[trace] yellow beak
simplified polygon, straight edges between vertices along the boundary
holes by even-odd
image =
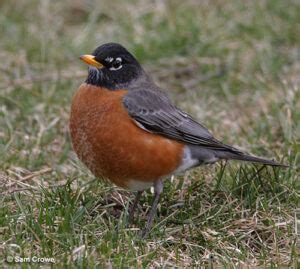
[[[83,55],[79,57],[81,58],[80,59],[86,63],[87,64],[93,66],[97,68],[102,68],[103,66],[102,64],[95,60],[95,56],[91,55]]]

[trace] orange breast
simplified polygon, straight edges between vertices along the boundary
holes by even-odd
[[[125,90],[112,91],[86,84],[82,84],[74,96],[71,109],[70,124],[70,129],[73,147],[79,158],[95,175],[107,178],[119,186],[126,188],[131,180],[135,180],[147,182],[151,182],[170,174],[180,165],[183,153],[183,144],[146,131],[138,127],[130,117],[122,104],[122,97],[126,94]]]

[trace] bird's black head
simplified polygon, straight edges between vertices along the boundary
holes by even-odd
[[[133,55],[127,51],[124,47],[119,44],[115,43],[107,43],[100,46],[90,55],[83,55],[79,58],[91,66],[89,68],[88,78],[86,79],[86,83],[91,84],[97,86],[104,87],[113,90],[125,88],[133,81],[143,74],[144,72],[140,65]]]

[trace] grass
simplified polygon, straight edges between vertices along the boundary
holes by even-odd
[[[138,267],[243,267],[247,266],[296,267],[299,256],[299,234],[300,89],[300,17],[298,1],[202,1],[138,1],[60,1],[15,0],[0,2],[0,24],[2,31],[0,46],[0,126],[0,264],[8,267],[7,257],[53,257],[57,268],[64,266],[83,268],[96,266],[109,268]],[[137,234],[143,226],[152,200],[151,192],[145,193],[139,206],[139,211],[133,224],[128,226],[126,211],[133,198],[131,193],[96,179],[77,159],[71,148],[68,127],[70,101],[74,92],[86,76],[86,68],[78,60],[79,55],[90,52],[98,45],[110,41],[120,42],[136,55],[160,86],[167,91],[176,104],[202,122],[219,138],[255,154],[277,159],[292,166],[288,169],[276,169],[232,162],[197,168],[183,176],[177,176],[166,182],[154,228],[149,238],[143,241]],[[23,268],[41,265],[36,263],[23,263]]]

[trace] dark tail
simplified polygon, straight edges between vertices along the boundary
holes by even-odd
[[[245,161],[251,162],[260,163],[267,165],[276,166],[281,167],[288,168],[289,166],[275,161],[266,159],[259,157],[254,156],[244,153],[237,153],[222,151],[218,151],[220,152],[215,151],[217,156],[221,159],[225,159],[229,160],[229,159]]]

